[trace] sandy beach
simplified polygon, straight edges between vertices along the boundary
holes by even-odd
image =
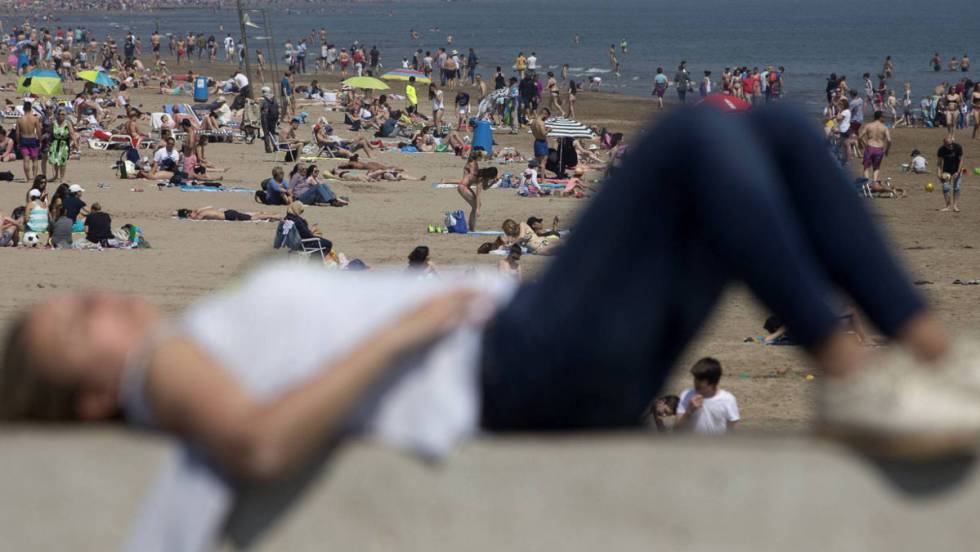
[[[255,204],[251,193],[159,191],[153,181],[119,180],[110,168],[119,152],[98,152],[83,146],[81,160],[69,162],[67,182],[81,184],[88,204],[98,201],[112,217],[115,229],[127,222],[138,224],[154,247],[148,250],[67,251],[0,248],[4,284],[0,297],[0,322],[4,327],[23,306],[66,290],[105,286],[144,294],[172,313],[210,292],[224,287],[250,266],[271,254],[276,223],[180,221],[171,217],[173,209],[212,206],[246,210],[281,210]],[[980,279],[980,208],[972,168],[980,165],[977,143],[969,139],[968,130],[956,133],[966,152],[964,166],[972,173],[965,179],[961,214],[939,213],[943,195],[924,191],[924,183],[936,180],[934,174],[904,175],[899,168],[914,147],[925,153],[932,169],[944,129],[900,129],[893,131],[894,146],[883,167],[883,175],[910,192],[907,198],[868,200],[868,206],[888,230],[896,248],[906,261],[914,280],[931,282],[920,287],[933,303],[940,318],[959,331],[980,337],[980,286],[953,286],[954,279]],[[423,182],[330,183],[335,192],[352,200],[348,208],[308,207],[305,217],[319,225],[337,250],[374,266],[404,266],[407,254],[417,245],[429,245],[434,262],[441,266],[477,266],[495,264],[500,257],[477,255],[480,237],[427,234],[427,225],[441,224],[444,212],[465,207],[454,189],[433,189],[433,182],[460,178],[463,161],[450,154],[405,154],[391,151],[374,154],[377,160],[428,178]],[[736,288],[724,297],[715,316],[679,364],[668,391],[676,392],[689,384],[686,369],[693,359],[709,354],[721,359],[727,373],[722,385],[737,395],[745,428],[760,430],[802,430],[813,418],[813,402],[821,377],[805,378],[811,371],[799,349],[742,343],[747,336],[761,335],[765,314],[744,290]],[[498,229],[505,218],[558,217],[569,227],[589,199],[520,197],[512,190],[492,190],[485,194],[480,229]],[[653,103],[645,99],[583,90],[576,106],[578,120],[636,137],[647,121],[658,116]],[[276,165],[258,142],[251,145],[211,144],[207,151],[209,162],[227,169],[224,185],[255,189]],[[26,188],[20,161],[0,166],[15,173],[17,181],[0,183],[0,210],[7,213],[23,202]],[[157,111],[164,102],[192,100],[161,95],[152,87],[135,90],[131,99],[146,112]],[[495,140],[528,156],[532,138],[524,131],[516,135],[496,133]],[[340,122],[343,114],[304,108],[314,120],[323,113],[344,138],[352,135]],[[529,278],[546,267],[547,257],[526,256],[523,262]],[[336,88],[337,76],[315,75],[328,88]],[[497,165],[502,172],[520,172],[524,165]],[[213,78],[226,77],[228,70],[207,68]],[[1,97],[17,100],[21,95],[6,92]],[[297,81],[306,85],[313,75],[303,75]],[[333,167],[338,161],[321,161],[323,167]],[[299,134],[309,136],[309,122]],[[629,259],[623,259],[624,270],[629,270]],[[447,104],[454,93],[447,90]]]

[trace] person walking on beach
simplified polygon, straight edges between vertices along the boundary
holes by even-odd
[[[686,102],[686,95],[691,86],[691,80],[686,65],[686,61],[682,61],[678,67],[674,80],[678,98],[682,104]]]
[[[972,139],[977,139],[977,134],[980,129],[980,81],[974,85],[971,93],[970,94],[970,100],[972,117],[974,121],[974,128],[972,134]]]
[[[861,126],[859,132],[859,141],[864,150],[863,163],[864,177],[873,183],[878,183],[880,179],[880,167],[883,160],[889,153],[891,142],[890,132],[883,122],[883,112],[879,110],[874,112],[873,121],[866,125]]]
[[[275,145],[273,140],[273,136],[277,135],[277,127],[280,117],[279,108],[276,102],[273,94],[270,88],[266,86],[262,88],[261,94],[262,98],[260,106],[260,119],[264,140],[266,154],[275,152]]]
[[[515,62],[515,69],[517,72],[519,78],[524,78],[527,65],[527,60],[523,52],[519,52]]]
[[[417,113],[418,109],[418,101],[417,92],[415,85],[416,80],[415,76],[410,76],[405,88],[405,93],[407,105],[406,110],[410,115]]]
[[[654,79],[654,85],[652,95],[657,98],[659,109],[664,109],[663,97],[669,85],[668,77],[664,73],[662,67],[658,67]]]
[[[26,181],[30,182],[38,173],[38,167],[41,151],[41,138],[43,130],[42,122],[33,111],[33,105],[31,101],[25,100],[23,104],[23,115],[17,119],[16,126],[17,133],[18,149],[23,159],[23,164]]]
[[[948,134],[944,137],[943,144],[937,151],[938,162],[937,167],[937,175],[941,180],[945,206],[939,210],[942,212],[959,212],[958,202],[961,189],[961,173],[963,154],[963,147],[955,142],[955,138],[952,134]]]
[[[552,111],[557,110],[564,118],[565,112],[561,105],[560,96],[560,90],[557,81],[553,72],[548,72],[547,75],[548,79],[546,85],[548,96],[548,109]]]
[[[607,52],[611,69],[615,76],[620,76],[620,64],[618,61],[616,54],[616,48],[614,44],[611,44]]]

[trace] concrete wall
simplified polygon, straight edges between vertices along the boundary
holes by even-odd
[[[623,435],[598,438],[487,439],[470,444],[444,465],[430,466],[373,445],[349,445],[321,470],[297,477],[297,484],[254,492],[236,514],[222,549],[380,551],[572,551],[795,550],[974,550],[980,533],[980,486],[972,458],[916,465],[874,463],[826,443],[794,437],[742,437],[722,440],[659,439],[644,435]],[[0,549],[22,551],[103,551],[116,549],[163,456],[163,442],[107,429],[78,431],[4,431],[0,437]],[[308,490],[296,497],[295,487]]]

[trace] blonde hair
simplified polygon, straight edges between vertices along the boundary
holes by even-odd
[[[40,366],[28,344],[28,333],[31,314],[28,312],[21,315],[10,328],[6,337],[3,357],[0,366],[0,422],[25,421],[58,422],[78,420],[76,407],[78,394],[78,386],[55,383],[47,380],[40,374]]]
[[[304,204],[299,200],[291,202],[287,209],[288,212],[297,216],[301,216],[304,211]]]

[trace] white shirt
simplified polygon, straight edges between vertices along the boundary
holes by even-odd
[[[728,424],[739,421],[740,417],[736,399],[731,393],[725,390],[719,389],[712,397],[703,399],[702,407],[691,415],[691,427],[695,433],[710,434],[722,434],[727,432]],[[676,414],[681,417],[689,408],[691,399],[695,394],[694,389],[690,388],[682,392]]]
[[[838,133],[843,134],[847,133],[849,131],[851,124],[851,111],[848,109],[844,109],[838,114],[837,125],[837,129]]]
[[[234,48],[235,42],[233,38],[229,36],[224,39],[224,43],[226,51],[227,50],[231,50]]]
[[[532,70],[536,70],[537,68],[537,57],[533,55],[529,56],[526,60],[527,64],[527,69]]]
[[[918,156],[913,157],[911,164],[912,170],[918,173],[922,173],[926,172],[927,168],[927,161],[925,157],[921,155],[916,155]]]
[[[236,83],[240,90],[249,85],[249,81],[247,77],[242,73],[240,72],[235,74],[234,79]]]
[[[166,148],[160,148],[155,152],[153,157],[154,161],[158,166],[162,163],[168,158],[174,161],[174,163],[179,163],[180,159],[180,153],[177,149],[173,149],[169,153]]]

